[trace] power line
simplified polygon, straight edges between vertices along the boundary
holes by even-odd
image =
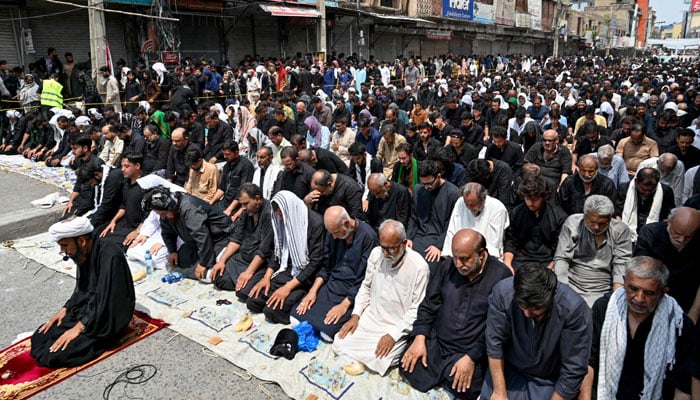
[[[31,19],[36,19],[54,16],[73,12],[78,11],[80,11],[80,9],[71,9],[73,10],[68,10],[59,12],[46,14],[42,15],[33,16],[21,17],[14,18],[0,19],[0,22],[9,21],[13,21]]]
[[[55,0],[44,0],[51,3],[71,6],[79,8],[88,9],[92,9],[98,11],[109,13],[113,13],[134,16],[155,19],[165,20],[179,22],[179,19],[175,18],[155,16],[153,15],[147,15],[140,13],[136,13],[118,10],[106,9],[90,6],[81,5],[68,2],[61,1]]]

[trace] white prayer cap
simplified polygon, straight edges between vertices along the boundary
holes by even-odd
[[[677,103],[669,102],[664,105],[664,111],[669,110],[673,110],[673,111],[676,115],[678,112],[678,106],[675,104]]]
[[[77,118],[76,117],[75,124],[77,126],[86,126],[91,125],[91,121],[89,117],[85,116],[81,116]]]
[[[6,114],[7,118],[11,118],[18,119],[21,115],[21,113],[19,111],[15,110],[10,110],[6,112]]]
[[[54,241],[58,242],[60,239],[67,238],[77,237],[91,233],[94,229],[89,219],[85,217],[75,217],[75,218],[53,224],[48,231]]]

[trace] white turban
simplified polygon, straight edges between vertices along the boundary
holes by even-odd
[[[76,117],[75,124],[77,126],[86,126],[91,125],[91,121],[89,117],[85,116],[81,116],[77,118]]]
[[[85,217],[75,217],[74,219],[58,222],[49,227],[49,233],[54,241],[58,242],[60,239],[66,238],[77,237],[91,233],[94,229],[89,219]]]
[[[100,120],[104,117],[98,112],[97,108],[89,108],[87,111],[87,113],[94,116],[97,120]]]
[[[14,110],[10,110],[6,112],[6,116],[9,118],[13,118],[17,119],[21,117],[21,113],[18,111]]]

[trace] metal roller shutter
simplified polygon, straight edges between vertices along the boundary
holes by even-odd
[[[229,44],[228,55],[230,61],[232,65],[236,65],[244,59],[246,55],[254,56],[253,44],[251,38],[251,24],[252,18],[248,15],[237,18],[233,23],[233,27],[227,25],[228,32],[227,39]]]
[[[122,58],[127,61],[127,65],[131,65],[127,56],[125,36],[125,27],[122,19],[124,16],[116,14],[105,14],[105,26],[107,34],[107,39],[110,47],[110,51],[116,68],[116,61]]]
[[[77,63],[88,59],[89,46],[89,27],[87,10],[41,2],[40,4],[34,3],[29,3],[26,11],[29,16],[46,16],[28,20],[29,26],[32,30],[33,41],[36,52],[32,57],[37,59],[46,55],[46,50],[50,47],[56,48],[62,61],[65,52],[72,52]],[[120,14],[105,14],[105,26],[112,59],[116,62],[119,58],[127,59],[123,28]],[[28,61],[33,61],[31,56]],[[50,14],[62,13],[55,15]]]
[[[16,23],[13,25],[12,21],[4,21],[0,23],[0,59],[6,60],[10,66],[15,66],[19,65],[21,61],[18,53],[21,52],[21,46],[18,50],[18,42],[13,27],[19,27]],[[0,8],[0,19],[6,20],[12,17],[17,18],[19,12],[15,9],[12,10],[12,16],[9,8]]]
[[[264,57],[281,57],[281,51],[279,29],[279,23],[277,17],[272,17],[267,14],[256,14],[253,29],[253,34],[255,35],[256,51],[259,54]]]
[[[197,59],[204,57],[208,59],[213,59],[218,63],[221,57],[220,50],[220,42],[218,30],[218,22],[214,17],[186,15],[180,15],[179,29],[181,42],[181,58],[190,57]]]
[[[329,51],[334,51],[338,54],[343,53],[347,55],[351,54],[351,47],[353,52],[357,53],[357,43],[359,38],[359,34],[357,26],[357,22],[355,18],[347,16],[336,16],[336,24],[332,29],[329,41]]]
[[[286,57],[294,57],[298,51],[303,55],[314,51],[316,47],[316,38],[315,27],[301,26],[289,30],[284,50]],[[343,52],[341,51],[335,50],[338,52]]]
[[[369,39],[369,43],[373,45],[369,53],[375,55],[375,59],[382,60],[391,61],[395,59],[397,55],[402,54],[401,49],[402,41],[401,36],[388,33],[383,33],[381,30],[377,29]]]
[[[472,54],[472,40],[470,39],[456,38],[449,41],[449,50],[454,53],[463,55]]]

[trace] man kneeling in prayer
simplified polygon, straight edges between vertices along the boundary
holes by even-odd
[[[59,244],[62,252],[74,260],[78,267],[76,287],[71,297],[60,310],[36,331],[31,339],[31,354],[39,366],[52,368],[73,367],[86,363],[98,357],[106,350],[115,345],[126,329],[134,311],[135,303],[135,296],[132,278],[126,259],[119,245],[115,242],[95,239],[92,233],[94,228],[86,217],[77,217],[71,220],[56,223],[48,229],[54,240]]]
[[[418,308],[425,295],[430,273],[428,266],[422,255],[407,247],[406,233],[403,224],[394,220],[386,220],[379,227],[379,247],[375,247],[368,259],[365,277],[356,296],[352,315],[336,336],[333,346],[335,352],[359,362],[383,376],[392,365],[397,364],[399,356],[404,350],[407,339],[417,315]]]

